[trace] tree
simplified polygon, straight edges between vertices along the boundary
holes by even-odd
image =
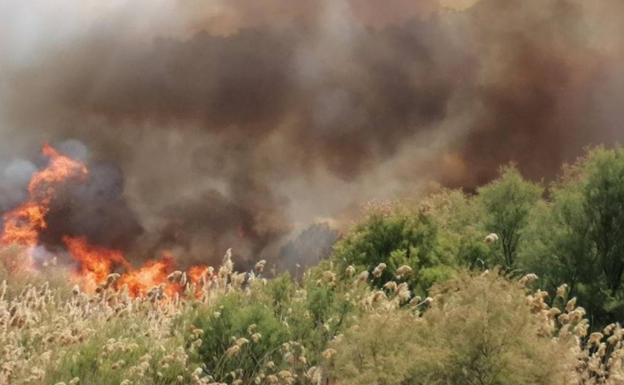
[[[483,224],[486,231],[496,233],[500,241],[495,244],[497,248],[495,257],[499,260],[506,269],[513,269],[516,265],[517,251],[522,238],[523,231],[527,223],[530,210],[536,205],[543,193],[543,189],[539,185],[525,180],[514,166],[501,167],[499,179],[479,189],[477,199],[483,207],[485,216]]]
[[[484,269],[488,268],[487,262],[490,252],[490,248],[484,241],[485,231],[481,222],[484,216],[482,207],[475,199],[459,190],[444,189],[427,197],[422,204],[427,210],[428,215],[436,225],[438,236],[438,249],[440,254],[455,256],[457,263],[466,267]]]
[[[622,276],[624,272],[624,149],[608,151],[601,148],[592,153],[585,165],[587,179],[584,185],[584,207],[588,225],[589,239],[594,243],[597,261],[605,277],[608,290],[614,293],[620,290],[622,283]]]
[[[590,151],[574,165],[567,167],[559,181],[551,187],[550,202],[533,215],[535,219],[529,231],[534,241],[526,245],[522,258],[527,268],[540,274],[547,285],[551,288],[564,282],[570,285],[572,295],[578,296],[580,303],[587,307],[594,327],[624,318],[624,291],[623,286],[624,264],[624,149],[610,150],[598,148]]]
[[[436,281],[450,277],[454,261],[451,256],[445,255],[438,252],[438,237],[436,224],[424,209],[412,210],[404,208],[378,209],[370,210],[365,220],[356,225],[346,236],[335,245],[333,259],[340,269],[344,270],[345,266],[352,265],[359,270],[365,269],[372,273],[377,265],[383,263],[387,266],[379,276],[373,276],[372,282],[379,287],[388,281],[396,279],[396,269],[405,265],[410,267],[412,271],[410,275],[402,278],[410,283],[411,287],[422,294]]]

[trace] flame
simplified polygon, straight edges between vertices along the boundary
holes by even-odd
[[[88,174],[87,167],[82,163],[66,156],[60,153],[55,149],[46,143],[42,149],[42,154],[50,159],[48,166],[34,175],[29,184],[28,188],[31,198],[37,200],[44,205],[48,205],[54,196],[57,186],[62,183],[71,178],[76,177],[84,180]]]
[[[15,244],[25,246],[36,246],[38,239],[39,233],[47,227],[45,217],[49,210],[49,206],[59,186],[66,181],[74,178],[83,179],[87,176],[88,171],[85,165],[62,154],[47,144],[42,147],[42,154],[49,158],[48,166],[33,175],[28,187],[29,196],[28,200],[13,210],[3,215],[4,223],[3,229],[0,239],[0,243],[4,245]]]
[[[122,251],[98,246],[91,244],[87,238],[69,235],[64,235],[62,240],[67,250],[77,265],[72,277],[87,292],[94,292],[103,287],[112,287],[118,289],[126,287],[131,296],[144,296],[155,287],[161,287],[164,293],[171,297],[183,291],[186,282],[169,282],[166,277],[174,268],[174,257],[170,254],[165,254],[162,258],[149,261],[139,268],[134,268],[125,257]],[[34,174],[28,186],[29,197],[24,203],[3,215],[4,224],[0,236],[0,245],[6,246],[15,245],[24,246],[32,250],[38,244],[40,232],[47,228],[46,216],[49,212],[51,203],[61,186],[69,180],[85,181],[89,174],[86,165],[61,153],[46,143],[42,148],[42,154],[49,159],[47,166]],[[190,282],[198,284],[209,269],[203,266],[194,266],[187,272]],[[26,262],[18,262],[14,260],[4,262],[10,267],[31,270],[35,268],[31,252]],[[116,282],[111,282],[110,275],[114,272],[121,272]]]
[[[117,267],[122,266],[128,269],[130,265],[126,260],[121,252],[117,250],[108,249],[90,245],[85,237],[74,237],[64,236],[63,240],[70,254],[79,264],[78,270],[74,275],[75,280],[79,282],[85,291],[90,292],[94,292],[98,286],[105,282],[109,274]]]
[[[118,282],[118,287],[122,287],[126,286],[130,295],[135,296],[145,296],[149,290],[155,287],[162,285],[166,294],[170,297],[181,291],[181,286],[176,284],[167,282],[167,274],[173,270],[174,260],[171,255],[165,254],[160,260],[152,261],[148,261],[145,265],[138,269],[130,271],[122,276]]]
[[[26,202],[14,210],[4,215],[4,227],[0,242],[5,245],[14,244],[29,246],[36,245],[40,230],[45,229],[47,225],[44,218],[47,209],[35,202]]]
[[[208,272],[209,268],[207,266],[199,265],[197,266],[193,266],[188,269],[187,274],[192,283],[196,284],[196,285],[200,284],[203,277],[207,277]]]

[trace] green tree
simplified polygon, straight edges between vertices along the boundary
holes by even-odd
[[[517,252],[522,238],[524,228],[527,224],[530,211],[536,205],[543,193],[543,189],[537,184],[525,180],[512,164],[501,168],[499,178],[487,185],[478,189],[477,201],[482,205],[484,212],[483,224],[485,231],[496,233],[499,237],[499,241],[494,244],[496,262],[500,263],[507,269],[512,269],[516,267]]]
[[[403,265],[407,265],[412,269],[412,273],[403,279],[409,282],[412,288],[422,293],[436,281],[446,279],[451,275],[455,263],[452,256],[440,253],[438,249],[438,234],[436,225],[432,218],[425,209],[413,210],[403,208],[387,210],[373,210],[369,213],[365,220],[358,224],[341,240],[335,245],[333,259],[342,271],[349,265],[353,265],[359,270],[365,269],[372,273],[376,266],[383,262],[388,266],[379,277],[373,277],[372,282],[379,287],[388,281],[396,279],[396,270]]]
[[[620,149],[613,151],[599,149],[590,156],[585,166],[587,178],[584,188],[584,207],[587,218],[589,239],[594,243],[597,262],[605,277],[607,288],[612,293],[618,292],[622,286],[622,276],[624,272],[624,150]]]
[[[522,259],[527,268],[540,274],[546,284],[551,288],[564,282],[570,284],[571,294],[579,297],[579,302],[588,309],[590,317],[595,327],[624,318],[624,292],[623,287],[624,263],[624,149],[609,150],[597,147],[575,164],[566,168],[560,180],[551,187],[550,203],[543,205],[532,215],[533,219],[529,231],[534,241],[524,247]]]
[[[475,199],[459,190],[444,189],[431,195],[424,200],[423,206],[427,208],[428,215],[436,225],[438,236],[438,249],[440,254],[455,256],[457,263],[469,268],[476,268],[483,269],[487,268],[487,260],[490,253],[490,248],[484,241],[484,231],[482,221],[484,217],[483,208]]]

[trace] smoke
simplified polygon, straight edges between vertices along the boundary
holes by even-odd
[[[64,0],[53,2],[4,1],[0,6],[0,64],[0,169],[5,176],[0,186],[0,208],[4,210],[18,202],[33,165],[12,159],[32,159],[42,142],[60,143],[73,138],[69,150],[88,160],[94,172],[86,186],[69,186],[52,212],[46,242],[53,245],[61,232],[85,235],[106,246],[119,247],[143,258],[168,248],[192,261],[214,261],[230,246],[245,260],[277,255],[286,236],[324,218],[335,217],[372,198],[389,198],[418,194],[430,180],[470,189],[492,178],[500,164],[515,160],[528,177],[552,178],[562,162],[574,159],[587,144],[610,143],[624,136],[620,127],[623,77],[619,68],[622,57],[622,30],[618,18],[624,8],[617,0],[586,2],[578,0],[466,0],[422,1],[324,0],[251,2],[246,0],[101,2]]]
[[[300,274],[304,272],[306,268],[318,264],[322,259],[330,256],[334,243],[338,240],[339,236],[338,232],[330,227],[327,223],[321,223],[310,226],[300,233],[293,239],[289,241],[280,249],[278,262],[282,268],[287,269],[296,274]]]

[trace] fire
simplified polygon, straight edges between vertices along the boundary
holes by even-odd
[[[204,276],[208,278],[209,268],[206,266],[193,266],[188,269],[188,277],[190,278],[191,282],[195,284],[199,284]]]
[[[34,202],[27,202],[14,210],[4,215],[4,227],[0,243],[5,245],[14,244],[29,246],[35,245],[37,242],[39,231],[46,228],[46,223],[44,217],[47,209]]]
[[[50,159],[48,166],[44,169],[36,173],[31,180],[28,187],[31,199],[39,200],[42,204],[49,204],[54,195],[58,185],[74,177],[84,180],[88,174],[87,167],[82,163],[63,155],[46,143],[42,149],[42,154]]]
[[[3,215],[4,225],[0,239],[0,243],[4,245],[16,244],[29,247],[37,244],[39,233],[47,227],[45,217],[49,210],[49,206],[59,186],[66,181],[74,178],[83,179],[89,174],[85,165],[62,154],[47,144],[42,147],[42,153],[50,159],[47,167],[33,175],[28,187],[29,199],[15,209]]]
[[[167,281],[167,274],[173,270],[173,256],[166,254],[159,260],[153,261],[149,261],[143,266],[136,270],[130,271],[122,276],[118,282],[118,287],[126,286],[130,294],[134,296],[144,296],[152,288],[162,285],[165,292],[169,297],[181,291],[181,286]]]
[[[115,268],[119,267],[130,268],[130,264],[126,260],[120,251],[108,249],[90,245],[85,237],[72,237],[66,236],[62,239],[72,257],[79,263],[79,268],[75,275],[77,281],[81,283],[84,290],[91,292],[95,291],[98,286],[106,281],[107,277]]]
[[[157,287],[166,295],[171,296],[182,292],[188,282],[197,284],[208,271],[207,267],[195,266],[188,270],[188,279],[173,281],[168,279],[168,275],[174,270],[174,257],[168,253],[158,260],[150,260],[140,267],[134,268],[125,257],[122,251],[93,245],[86,237],[65,235],[62,240],[67,250],[77,265],[72,277],[86,292],[94,292],[99,289],[111,287],[117,289],[126,288],[131,296],[144,296]],[[0,246],[21,245],[31,249],[38,245],[40,232],[47,228],[46,216],[49,212],[51,204],[60,187],[69,180],[85,181],[89,174],[86,165],[63,154],[47,144],[42,147],[42,152],[49,160],[47,166],[33,175],[28,186],[29,198],[19,206],[3,215],[3,227],[0,236]],[[21,262],[29,266],[20,266],[18,268],[31,270],[36,267],[30,255],[27,262]],[[7,265],[15,267],[16,261],[8,261]]]

